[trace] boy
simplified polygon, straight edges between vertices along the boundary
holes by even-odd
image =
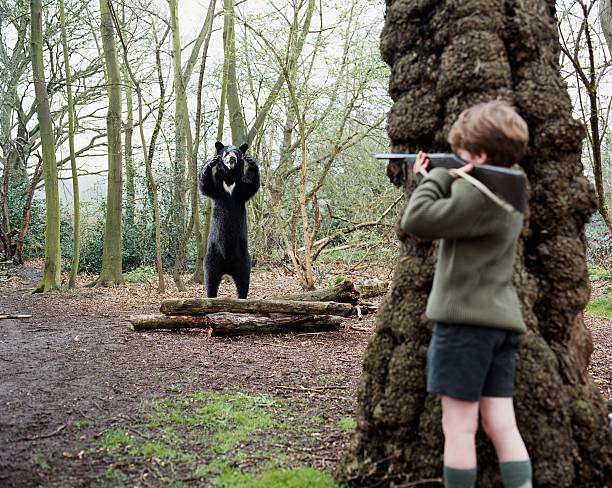
[[[400,224],[403,231],[425,239],[441,239],[431,294],[428,300],[426,314],[435,324],[427,355],[427,390],[441,395],[443,432],[445,437],[444,456],[444,485],[450,488],[473,487],[476,479],[476,460],[475,439],[480,411],[484,430],[495,446],[505,488],[531,488],[531,462],[516,424],[512,400],[519,335],[526,330],[517,296],[511,282],[517,242],[523,223],[522,214],[503,205],[494,195],[492,199],[463,177],[476,164],[484,163],[501,166],[510,166],[522,158],[528,145],[528,127],[524,120],[506,103],[495,101],[474,106],[462,112],[450,131],[448,140],[454,152],[469,164],[458,170],[435,168],[427,174],[428,161],[425,153],[420,152],[413,169],[420,184],[412,195]]]

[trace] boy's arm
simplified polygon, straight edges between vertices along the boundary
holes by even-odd
[[[484,216],[488,207],[486,200],[480,192],[473,189],[469,183],[459,180],[453,185],[455,179],[446,169],[436,168],[429,172],[428,177],[424,178],[411,197],[400,224],[402,230],[423,239],[454,238],[466,238],[489,232],[496,222],[485,222]]]

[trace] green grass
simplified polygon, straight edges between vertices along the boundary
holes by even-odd
[[[123,430],[119,429],[108,429],[104,434],[102,438],[102,447],[108,451],[113,452],[118,451],[125,447],[129,447],[131,438],[127,432]]]
[[[588,270],[591,281],[605,281],[612,280],[612,269],[606,269],[602,267],[595,265],[589,265]]]
[[[608,296],[607,296],[594,300],[588,303],[585,309],[586,313],[595,316],[603,317],[612,318],[612,299]]]
[[[338,488],[330,475],[308,466],[292,464],[288,456],[279,445],[278,433],[287,429],[286,415],[293,419],[293,413],[275,399],[262,395],[242,393],[220,394],[209,392],[185,394],[172,385],[167,389],[175,395],[165,398],[154,398],[144,403],[139,411],[134,414],[135,422],[127,426],[108,428],[96,442],[98,446],[88,452],[103,452],[112,459],[106,471],[99,475],[99,483],[133,484],[145,472],[150,472],[162,486],[182,486],[185,479],[198,480],[201,485],[225,488],[241,487],[250,488]],[[291,422],[291,429],[320,426],[325,420],[316,414],[304,424]],[[338,421],[338,427],[346,431],[354,429],[354,420],[346,418]]]
[[[286,470],[276,469],[268,469],[257,475],[242,474],[237,470],[228,470],[213,480],[213,486],[225,488],[336,488],[337,486],[332,477],[327,473],[323,473],[310,467],[300,467]]]
[[[122,275],[125,283],[140,283],[148,281],[156,276],[156,272],[154,268],[149,266],[140,266],[135,269]]]

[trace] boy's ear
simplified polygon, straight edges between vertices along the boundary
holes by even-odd
[[[222,142],[218,141],[215,143],[215,147],[217,151],[217,154],[219,154],[225,146]]]
[[[239,147],[239,148],[242,153],[246,153],[246,152],[249,147],[249,145],[248,144],[244,144]]]

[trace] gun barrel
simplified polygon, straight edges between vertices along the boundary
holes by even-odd
[[[477,164],[472,171],[471,175],[486,185],[489,189],[503,198],[510,203],[520,212],[525,212],[528,204],[528,197],[526,187],[526,176],[522,171],[518,171],[514,169],[503,167],[484,164]],[[430,165],[428,169],[439,167],[449,169],[463,167],[467,162],[452,153],[428,153],[427,157],[430,161]],[[385,153],[381,154],[376,154],[375,158],[381,160],[401,160],[404,164],[413,165],[416,160],[417,154]]]

